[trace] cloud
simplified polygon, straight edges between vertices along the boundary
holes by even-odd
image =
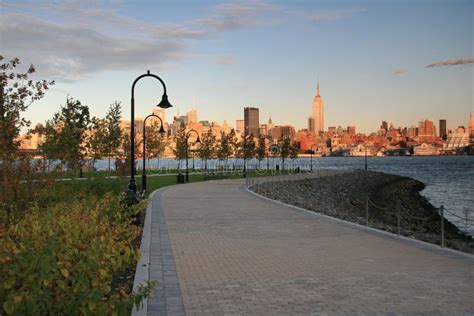
[[[215,7],[208,18],[172,23],[154,23],[127,16],[121,13],[127,11],[126,5],[114,0],[99,2],[91,0],[71,0],[62,2],[45,1],[33,6],[29,3],[3,1],[1,5],[0,16],[0,38],[3,55],[7,58],[19,57],[22,62],[34,64],[41,76],[60,81],[73,81],[90,77],[99,72],[111,70],[144,69],[153,68],[157,70],[174,67],[182,60],[190,57],[192,46],[196,41],[213,36],[214,34],[254,25],[272,6],[262,1],[250,1],[224,4]],[[227,61],[223,59],[224,64],[232,62],[229,56]]]
[[[341,9],[329,11],[325,11],[317,13],[309,14],[308,17],[311,21],[320,22],[334,21],[346,18],[350,18],[352,16],[357,13],[364,12],[367,10],[363,8],[352,8],[350,9]]]
[[[428,68],[439,67],[444,66],[448,66],[461,65],[465,64],[474,63],[474,58],[461,58],[457,59],[452,59],[444,61],[440,61],[434,62],[426,66]]]
[[[243,1],[235,3],[229,3],[218,5],[214,10],[212,16],[208,18],[198,19],[194,20],[194,23],[200,25],[216,30],[221,31],[240,29],[256,25],[259,18],[265,13],[275,10],[277,7],[262,1],[256,0],[254,1]]]
[[[235,63],[235,58],[233,55],[229,54],[221,54],[223,55],[218,55],[216,58],[216,64],[221,65],[227,65]]]
[[[397,69],[393,71],[393,74],[396,75],[403,75],[409,72],[408,71],[407,69]]]

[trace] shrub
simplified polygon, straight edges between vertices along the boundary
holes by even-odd
[[[127,294],[125,289],[115,286],[113,281],[114,275],[135,264],[140,252],[132,248],[132,241],[140,235],[140,228],[131,223],[141,204],[131,212],[121,212],[119,198],[109,193],[102,198],[92,196],[88,199],[76,200],[56,204],[43,209],[36,206],[31,209],[14,225],[0,223],[0,310],[9,315],[38,314],[128,314],[134,303],[138,304],[149,292],[151,284],[145,285],[139,293]]]

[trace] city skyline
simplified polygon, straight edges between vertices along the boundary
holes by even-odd
[[[166,81],[170,101],[175,107],[168,110],[167,118],[188,111],[193,106],[199,108],[201,116],[210,120],[234,122],[242,117],[242,107],[258,107],[262,118],[270,117],[281,125],[289,124],[299,129],[307,127],[311,104],[318,78],[324,84],[325,126],[357,126],[358,131],[367,133],[374,130],[381,120],[389,120],[398,126],[409,126],[424,118],[447,119],[449,130],[466,124],[465,118],[473,109],[472,88],[473,84],[472,27],[473,1],[443,2],[439,1],[387,2],[362,1],[334,2],[330,1],[289,3],[282,1],[244,1],[169,2],[128,1],[78,2],[50,2],[4,1],[0,4],[0,41],[6,58],[20,57],[24,67],[31,63],[37,67],[39,77],[58,82],[42,100],[32,105],[25,116],[34,123],[43,122],[52,116],[69,95],[90,106],[92,115],[103,116],[109,104],[117,100],[122,102],[124,120],[130,117],[130,86],[134,78],[150,69]],[[161,96],[162,90],[153,82],[144,81],[136,88],[136,115],[145,116]]]

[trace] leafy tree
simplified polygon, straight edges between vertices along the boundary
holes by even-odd
[[[238,153],[238,157],[244,159],[244,165],[246,164],[246,160],[255,156],[255,152],[256,146],[254,139],[252,135],[248,136],[243,136],[241,141],[239,142],[238,147],[239,148]]]
[[[87,105],[82,105],[80,101],[68,97],[66,101],[66,105],[61,107],[60,111],[54,114],[53,119],[46,121],[45,132],[46,139],[42,146],[43,150],[54,157],[55,156],[61,160],[62,164],[67,166],[71,170],[78,171],[84,165],[86,150],[85,142],[86,138],[86,133],[89,129],[90,121],[89,109]]]
[[[226,165],[228,159],[232,154],[232,150],[230,137],[230,133],[228,134],[222,131],[220,140],[218,144],[217,150],[217,158],[221,161],[226,161]]]
[[[169,144],[169,140],[163,135],[159,134],[160,126],[156,120],[151,126],[146,127],[145,131],[146,133],[146,142],[145,146],[146,148],[146,152],[148,159],[157,158],[161,156],[164,152],[166,148]]]
[[[282,170],[284,170],[284,163],[285,159],[289,157],[290,153],[291,147],[290,139],[287,137],[281,137],[279,140],[280,152],[280,156],[282,160]]]
[[[105,125],[105,135],[103,145],[103,155],[108,158],[108,166],[109,172],[111,165],[111,156],[116,154],[120,147],[123,134],[121,127],[120,129],[121,111],[121,102],[116,101],[110,105],[109,109],[105,117],[104,123]]]
[[[116,168],[119,172],[119,173],[123,175],[130,174],[131,170],[130,169],[131,145],[130,138],[130,134],[126,133],[122,133],[122,136],[120,140],[120,146],[116,154],[121,159],[116,159]],[[135,136],[135,148],[140,148],[141,144],[142,144],[142,140]],[[136,160],[134,164],[136,170]],[[121,160],[124,159],[124,161]]]
[[[94,165],[96,160],[100,159],[104,156],[106,137],[106,131],[107,133],[106,126],[104,120],[93,117],[92,120],[91,129],[90,127],[87,145],[88,152],[92,160],[92,165]]]
[[[186,130],[186,126],[183,124],[181,124],[175,136],[175,147],[173,150],[173,152],[177,160],[179,160],[179,167],[180,169],[181,161],[182,160],[186,158],[187,141]]]
[[[202,136],[201,145],[198,151],[199,157],[204,160],[205,164],[205,171],[207,171],[207,160],[210,159],[214,158],[216,150],[215,149],[216,142],[216,138],[212,133],[210,130],[208,133],[204,133]]]
[[[0,140],[0,160],[4,164],[15,159],[18,154],[18,150],[20,142],[19,137],[21,129],[30,125],[29,121],[22,117],[22,113],[27,110],[32,103],[42,98],[51,85],[54,85],[54,81],[45,81],[47,80],[34,81],[28,78],[37,71],[32,64],[25,73],[16,73],[15,69],[20,63],[18,58],[0,64],[0,129],[1,133]],[[0,62],[4,61],[4,57],[0,55]]]
[[[260,164],[263,159],[265,159],[266,155],[266,146],[265,141],[266,139],[264,135],[259,135],[258,140],[258,145],[256,149],[256,156],[258,160],[259,163],[258,168],[260,168]]]
[[[232,128],[230,132],[227,136],[229,143],[231,153],[230,156],[237,157],[238,157],[239,153],[239,142],[236,136],[235,130],[233,129]]]
[[[296,159],[298,158],[298,154],[299,148],[298,144],[295,142],[296,143],[292,143],[294,144],[290,146],[290,151],[289,155],[291,159]]]

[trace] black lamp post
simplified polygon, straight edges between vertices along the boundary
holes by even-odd
[[[142,152],[143,160],[142,181],[142,194],[144,195],[146,192],[147,183],[146,182],[146,164],[145,166],[146,158],[146,123],[147,119],[151,117],[155,117],[159,119],[160,123],[160,128],[159,133],[160,133],[162,137],[165,133],[165,131],[163,127],[163,123],[162,119],[158,116],[154,114],[151,114],[146,117],[145,118],[143,124],[143,154]]]
[[[367,146],[365,146],[365,170],[366,172],[368,168],[367,163]]]
[[[189,137],[191,132],[194,132],[197,136],[196,144],[199,144],[200,142],[199,135],[197,131],[193,129],[192,129],[186,133],[186,182],[189,182],[189,178],[188,161],[188,143]],[[193,167],[194,165],[194,154],[193,156]]]
[[[172,107],[172,106],[168,100],[168,97],[166,91],[166,86],[161,78],[153,74],[152,75],[148,69],[147,74],[143,74],[136,78],[132,85],[131,92],[131,123],[130,140],[131,144],[130,165],[131,171],[130,180],[128,186],[128,195],[127,197],[129,205],[135,203],[137,199],[136,196],[136,190],[137,188],[135,178],[135,118],[134,111],[135,107],[134,92],[135,86],[137,82],[141,79],[145,77],[152,77],[158,80],[162,84],[164,92],[163,91],[162,99],[157,106],[164,109]]]
[[[316,146],[316,148],[318,148],[317,145],[313,145],[313,146],[310,147],[310,171],[313,171],[313,149],[312,151],[313,147],[315,147]]]

